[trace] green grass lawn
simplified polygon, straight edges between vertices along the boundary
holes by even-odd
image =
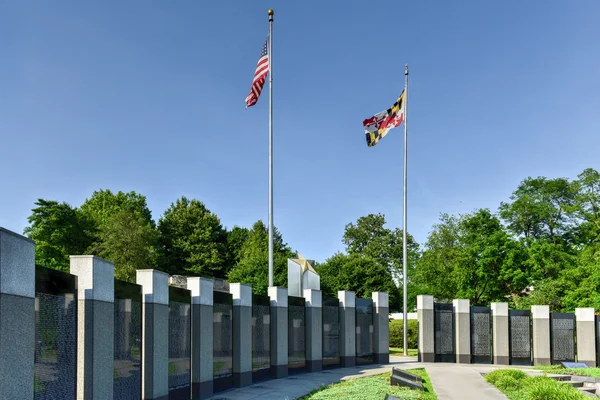
[[[403,355],[403,348],[390,347],[389,349],[389,353],[390,355],[401,356]],[[418,354],[418,349],[408,349],[408,356],[417,356]]]
[[[348,380],[319,389],[301,398],[303,400],[321,400],[340,399],[373,400],[381,400],[388,394],[407,400],[437,400],[437,398],[425,369],[414,369],[408,371],[418,375],[423,378],[424,391],[413,390],[403,387],[390,385],[390,373],[375,375],[367,377]]]
[[[511,400],[586,400],[587,398],[584,394],[575,388],[567,384],[561,383],[553,379],[546,376],[537,376],[533,377],[529,376],[523,371],[511,369],[502,369],[491,372],[485,376],[485,380],[500,390]]]
[[[571,375],[586,376],[596,378],[600,378],[600,368],[565,368],[559,364],[560,365],[542,366],[537,366],[533,369],[544,371],[549,373]]]

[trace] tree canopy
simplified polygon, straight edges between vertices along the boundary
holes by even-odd
[[[585,169],[574,181],[563,178],[528,177],[521,182],[510,197],[510,201],[501,203],[496,215],[485,209],[468,214],[454,216],[442,215],[439,223],[435,225],[425,244],[417,265],[416,279],[426,291],[440,299],[469,298],[473,304],[482,305],[495,301],[509,301],[512,307],[528,307],[534,304],[549,304],[552,310],[571,310],[600,303],[597,293],[600,288],[599,256],[600,236],[600,174],[592,169]]]
[[[490,209],[477,209],[465,214],[442,214],[421,246],[408,233],[408,311],[414,310],[417,294],[432,294],[440,301],[467,297],[473,305],[487,305],[495,301],[508,301],[511,307],[526,308],[534,304],[550,304],[552,311],[571,310],[577,307],[600,307],[600,172],[588,167],[575,178],[526,177],[495,212]],[[252,285],[255,293],[267,294],[268,280],[268,229],[261,220],[251,227],[235,226],[229,230],[223,226],[218,216],[197,199],[179,198],[155,222],[143,194],[99,189],[78,207],[52,199],[37,199],[24,233],[36,241],[36,263],[65,271],[69,271],[69,255],[94,254],[114,262],[116,278],[133,281],[139,268],[158,268],[170,274],[193,275],[223,278]],[[388,226],[383,213],[370,213],[347,224],[342,235],[343,251],[337,252],[315,266],[321,277],[322,290],[326,295],[335,296],[338,290],[354,290],[359,297],[368,297],[374,291],[389,291],[391,310],[402,310],[403,252],[403,231],[397,227]],[[287,286],[287,259],[297,257],[276,228],[274,238],[274,282],[280,286]]]
[[[28,219],[30,224],[23,232],[30,238],[36,241],[36,263],[52,268],[64,271],[69,271],[69,255],[83,255],[92,244],[94,231],[93,223],[86,218],[79,209],[73,207],[66,203],[52,200],[38,199],[35,203],[36,207],[32,210],[32,214]]]
[[[247,237],[240,249],[239,254],[239,260],[230,272],[227,279],[231,282],[238,282],[252,285],[254,293],[266,295],[268,287],[268,227],[261,221],[257,221],[247,233]],[[295,258],[295,254],[291,249],[284,241],[279,231],[275,227],[273,241],[273,280],[275,286],[287,287],[287,258]]]
[[[167,209],[158,222],[159,240],[160,247],[159,268],[169,274],[194,275],[223,278],[226,274],[227,258],[227,234],[218,217],[213,213],[201,202],[195,199],[189,200],[185,197],[181,197]]]

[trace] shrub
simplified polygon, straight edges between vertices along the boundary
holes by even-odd
[[[403,348],[403,320],[391,320],[389,327],[389,343],[390,347]],[[408,348],[416,349],[418,346],[418,320],[408,320]]]
[[[526,391],[531,400],[581,400],[585,398],[583,394],[572,386],[559,382],[551,378],[544,376],[539,376],[535,377],[532,377],[528,379]]]
[[[486,381],[502,390],[502,388],[498,386],[498,382],[503,381],[507,384],[514,381],[518,383],[522,380],[527,377],[527,374],[520,370],[512,369],[500,369],[487,374],[485,377]]]
[[[513,377],[508,375],[505,375],[496,380],[494,386],[503,391],[509,391],[516,390],[519,386],[519,381]]]
[[[507,394],[511,394],[508,397],[512,399],[535,400],[582,400],[585,398],[583,394],[572,386],[562,383],[545,376],[541,376],[531,377],[519,370],[501,369],[492,372],[486,375],[485,380]]]

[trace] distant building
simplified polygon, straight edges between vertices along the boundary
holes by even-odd
[[[403,313],[390,313],[390,319],[397,320],[402,320],[403,318]],[[410,320],[416,320],[418,319],[417,314],[416,312],[411,312],[407,313],[407,319]]]

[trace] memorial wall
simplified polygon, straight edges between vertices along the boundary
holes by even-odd
[[[370,299],[355,299],[354,292],[340,291],[337,298],[323,298],[318,288],[319,280],[308,260],[300,259],[300,296],[289,296],[286,288],[270,288],[268,296],[253,295],[250,286],[196,277],[170,276],[158,270],[136,270],[136,283],[114,279],[114,264],[95,256],[71,256],[70,274],[35,265],[35,244],[25,237],[0,228],[0,301],[1,309],[0,342],[0,369],[10,376],[10,385],[0,380],[0,398],[66,399],[85,398],[142,399],[199,399],[212,397],[215,393],[292,373],[338,367],[355,359],[360,363],[373,362],[374,344],[378,350],[388,347],[387,326],[387,293],[373,292],[385,314],[379,315]]]

